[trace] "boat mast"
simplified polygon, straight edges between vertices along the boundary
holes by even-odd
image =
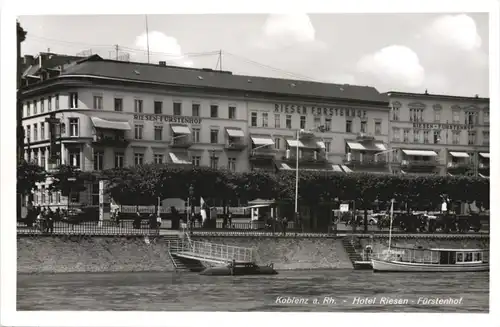
[[[394,199],[391,199],[390,217],[390,222],[389,239],[389,245],[388,247],[390,252],[391,246],[392,231],[393,217],[393,211]]]

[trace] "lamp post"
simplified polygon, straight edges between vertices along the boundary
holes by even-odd
[[[194,219],[193,215],[194,209],[193,203],[194,197],[194,189],[193,184],[190,184],[189,188],[188,201],[188,214],[187,221],[189,225],[188,226],[188,230],[189,228],[191,234],[193,233],[192,226],[193,228],[194,222],[193,218]]]

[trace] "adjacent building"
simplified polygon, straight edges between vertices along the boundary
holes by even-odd
[[[455,96],[431,94],[427,92],[423,93],[387,92],[390,99],[390,139],[391,149],[388,153],[391,163],[391,169],[395,173],[454,175],[464,175],[489,177],[489,98]]]

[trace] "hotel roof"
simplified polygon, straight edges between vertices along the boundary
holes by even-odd
[[[388,96],[378,92],[373,86],[360,86],[345,84],[335,84],[253,76],[235,75],[227,71],[218,71],[210,69],[202,69],[188,68],[164,65],[108,60],[95,55],[65,66],[61,72],[60,77],[68,78],[73,77],[90,77],[141,83],[148,83],[195,88],[216,89],[230,91],[236,91],[252,93],[270,94],[329,100],[337,100],[353,102],[367,102],[379,105],[387,106],[389,101]]]

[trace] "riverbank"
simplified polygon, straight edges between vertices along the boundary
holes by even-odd
[[[23,273],[103,272],[170,271],[175,270],[168,253],[168,245],[165,237],[150,238],[146,241],[144,237],[54,236],[17,236],[17,272]],[[254,248],[256,252],[256,259],[258,264],[266,264],[273,263],[276,270],[327,269],[351,269],[352,265],[342,245],[342,237],[323,237],[319,238],[247,236],[229,237],[194,236],[193,240],[205,241],[212,243]],[[449,239],[431,238],[405,238],[400,235],[393,238],[392,245],[407,247],[420,246],[425,247],[482,248],[489,247],[489,237],[473,237]],[[387,243],[387,237],[377,237],[373,239],[367,238],[359,239],[362,245],[374,244],[378,246]]]

